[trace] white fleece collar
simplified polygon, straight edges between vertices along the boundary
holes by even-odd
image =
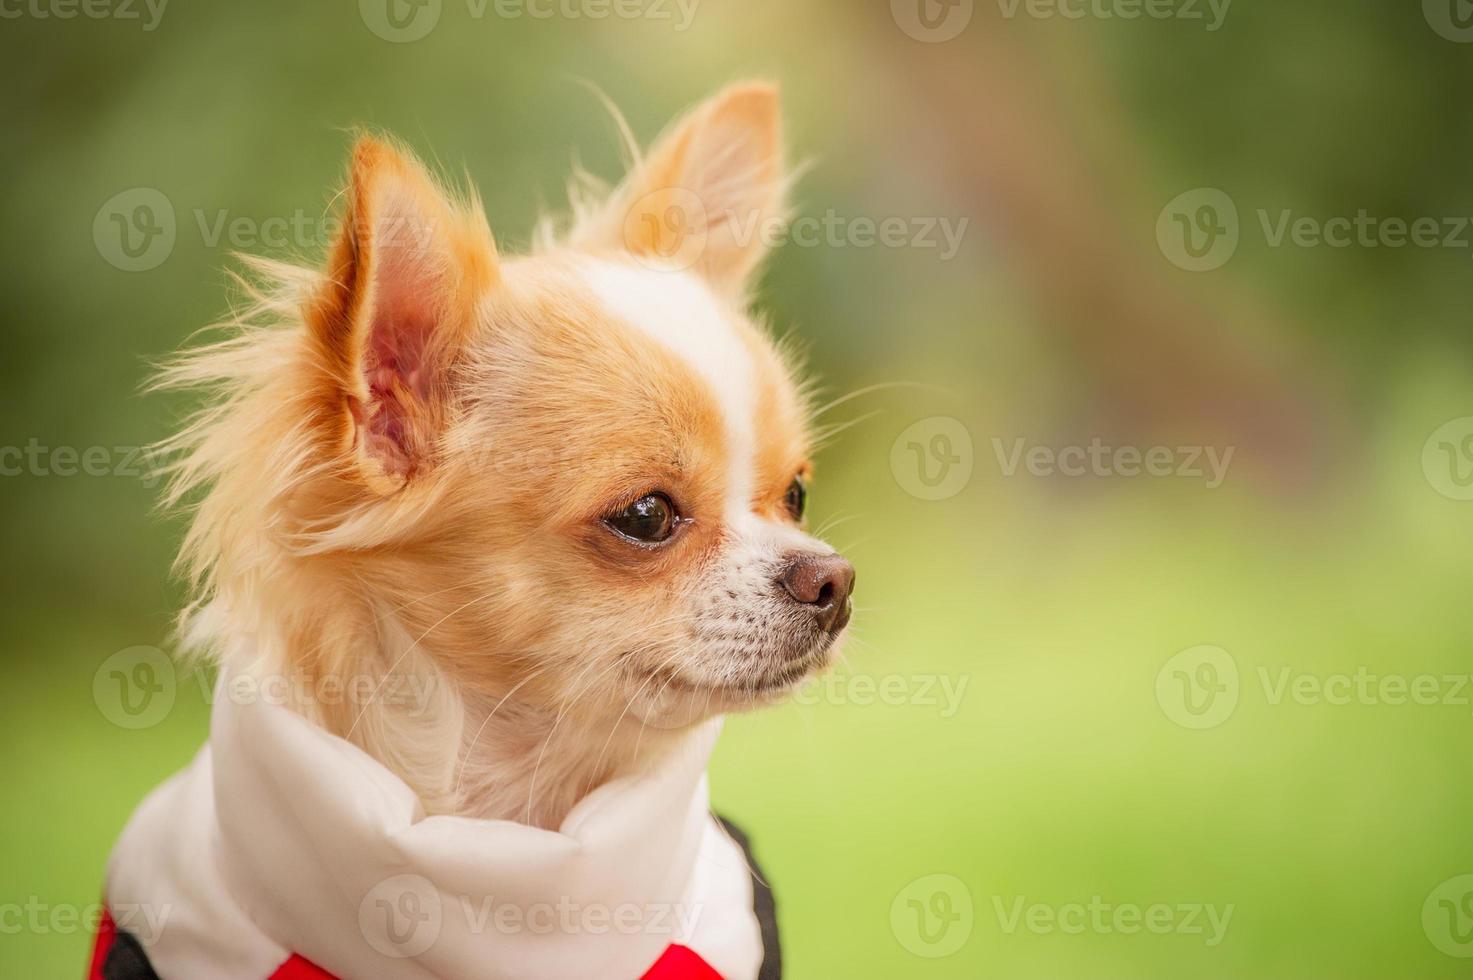
[[[710,817],[704,768],[719,731],[719,720],[697,729],[652,772],[608,783],[580,801],[556,833],[510,822],[426,815],[413,791],[372,757],[284,708],[261,702],[240,704],[225,695],[216,700],[209,742],[191,766],[154,792],[139,809],[120,841],[109,868],[108,903],[117,919],[139,908],[152,912],[138,937],[161,976],[266,977],[294,952],[341,978],[518,980],[640,977],[672,942],[691,947],[728,980],[755,977],[763,955],[745,859]]]

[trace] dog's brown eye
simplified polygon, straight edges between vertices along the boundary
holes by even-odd
[[[784,499],[784,507],[795,521],[801,521],[805,514],[808,494],[806,484],[801,476],[795,478],[787,490]]]
[[[663,494],[655,493],[641,498],[617,513],[605,519],[605,524],[618,534],[636,542],[650,544],[659,543],[669,539],[675,530],[677,519],[673,503]]]

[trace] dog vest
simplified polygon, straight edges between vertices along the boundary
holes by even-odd
[[[153,792],[132,816],[109,861],[103,916],[92,961],[92,980],[451,980],[774,980],[781,974],[772,896],[752,863],[741,833],[709,814],[705,767],[721,725],[717,720],[696,730],[652,771],[606,783],[578,803],[556,832],[515,823],[426,814],[410,787],[361,750],[281,706],[258,701],[234,703],[222,690],[213,710],[209,742],[189,766]]]

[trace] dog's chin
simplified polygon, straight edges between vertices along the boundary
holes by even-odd
[[[798,654],[787,654],[775,665],[756,671],[724,675],[708,669],[698,669],[671,664],[654,668],[631,667],[639,693],[630,701],[631,713],[647,726],[669,729],[693,725],[716,715],[749,711],[780,703],[806,681],[827,669],[835,658],[842,639],[841,635],[821,637]]]

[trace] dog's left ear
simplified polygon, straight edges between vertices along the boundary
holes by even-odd
[[[381,140],[364,137],[353,147],[343,227],[329,255],[328,281],[309,315],[316,357],[327,391],[328,413],[339,427],[334,437],[351,455],[359,478],[376,494],[392,494],[433,464],[451,407],[450,391],[457,360],[473,330],[478,299],[498,280],[495,246],[479,206],[456,207],[414,157]]]
[[[699,106],[661,138],[600,211],[573,231],[571,245],[598,250],[622,250],[659,267],[694,268],[720,293],[743,293],[755,268],[765,256],[774,226],[786,219],[785,201],[788,181],[782,131],[780,95],[777,86],[763,81],[734,84]]]

